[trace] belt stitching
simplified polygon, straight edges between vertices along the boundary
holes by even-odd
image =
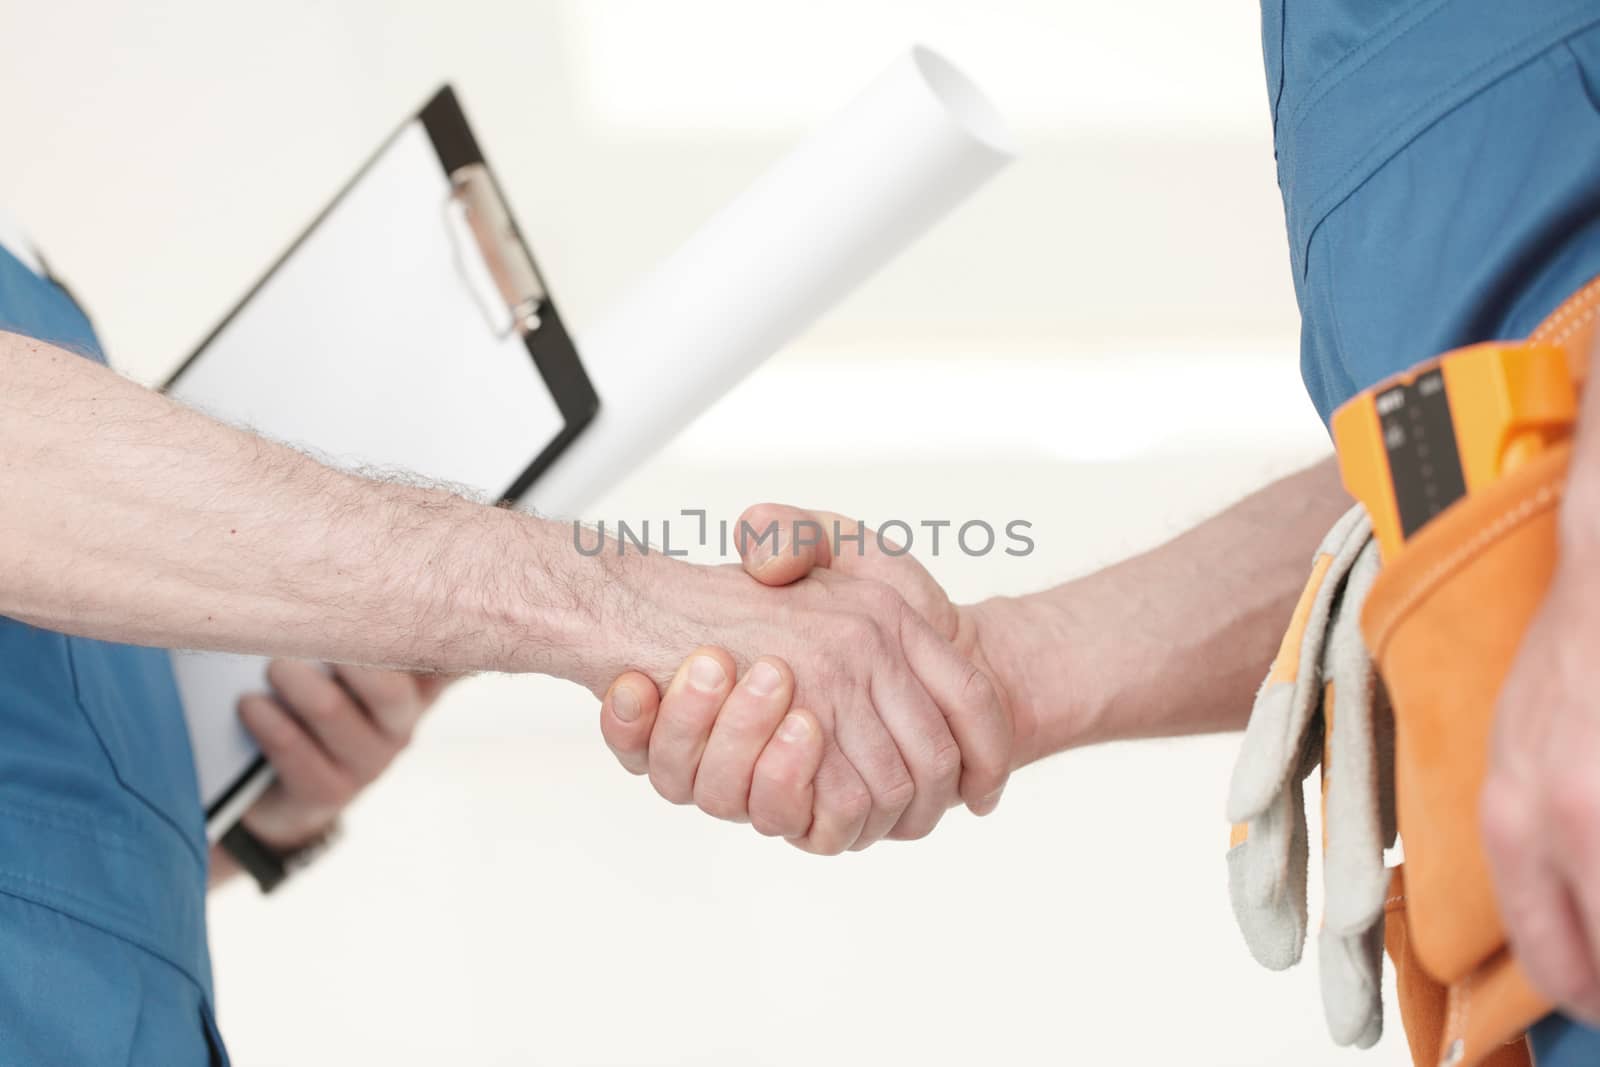
[[[1425,596],[1431,593],[1442,578],[1484,547],[1558,502],[1562,494],[1562,486],[1557,478],[1550,478],[1479,530],[1476,534],[1427,570],[1411,587],[1392,610],[1384,614],[1375,627],[1376,632],[1371,642],[1375,655],[1381,656],[1396,624]]]

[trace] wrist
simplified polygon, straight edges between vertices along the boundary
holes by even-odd
[[[1092,658],[1081,656],[1082,643],[1073,638],[1073,619],[1056,605],[1038,596],[993,598],[961,609],[976,634],[972,655],[990,675],[1011,713],[1014,722],[1013,769],[1064,750],[1108,739],[1101,736],[1107,702],[1099,698],[1096,680],[1102,675],[1091,668]]]
[[[584,527],[540,520],[531,532],[530,565],[520,568],[523,580],[493,612],[509,632],[526,635],[510,669],[564,677],[601,696],[618,675],[638,669],[664,685],[684,654],[683,617],[704,615],[708,627],[719,615],[715,610],[694,611],[702,587],[717,576],[719,568],[696,567]]]
[[[504,524],[461,546],[468,557],[455,572],[467,576],[459,588],[479,646],[471,655],[470,669],[545,674],[570,680],[597,692],[613,675],[604,674],[623,658],[616,645],[623,630],[618,624],[627,595],[627,560],[618,556],[614,539],[596,545],[597,534],[568,523],[502,512]]]
[[[247,819],[230,828],[219,840],[221,851],[229,856],[237,868],[249,874],[263,893],[273,892],[292,876],[308,867],[327,851],[339,837],[341,825],[337,818],[323,826],[314,837],[291,845],[279,843],[290,839],[264,835],[251,827]],[[213,885],[228,876],[226,872],[220,872],[211,879]]]

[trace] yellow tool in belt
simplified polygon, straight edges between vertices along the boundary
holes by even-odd
[[[1490,342],[1459,349],[1423,363],[1359,394],[1333,412],[1331,426],[1345,488],[1367,508],[1384,561],[1391,560],[1409,537],[1456,500],[1485,487],[1571,433],[1577,414],[1577,389],[1564,347],[1532,341],[1521,343]]]

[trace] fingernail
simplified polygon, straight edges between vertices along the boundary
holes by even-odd
[[[781,527],[775,528],[771,543],[771,549],[767,550],[764,543],[758,539],[757,548],[765,553],[754,562],[754,569],[758,572],[764,571],[771,565],[782,557],[785,545],[784,534]]]
[[[634,722],[640,715],[640,705],[637,697],[629,686],[623,685],[614,690],[612,696],[612,704],[613,712],[617,719],[625,723]]]
[[[726,675],[723,666],[715,659],[708,656],[695,656],[691,662],[688,674],[690,685],[701,692],[715,692],[723,685]]]
[[[781,672],[765,661],[759,661],[752,668],[744,683],[748,691],[758,696],[768,696],[777,691],[782,682]]]
[[[780,740],[792,744],[797,744],[807,740],[810,735],[811,729],[809,720],[804,716],[792,712],[787,714],[780,727],[778,736]]]

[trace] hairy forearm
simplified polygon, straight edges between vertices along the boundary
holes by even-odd
[[[631,658],[624,653],[593,655],[604,612],[607,561],[574,552],[570,528],[472,502],[449,492],[352,476],[326,467],[295,450],[212,420],[65,351],[0,332],[0,614],[70,633],[155,646],[233,650],[452,671],[489,669],[550,672],[594,685]]]
[[[1019,729],[1018,764],[1073,746],[1114,739],[1179,735],[1241,728],[1288,621],[1320,539],[1351,503],[1341,486],[1333,459],[1283,478],[1159,548],[1033,596],[989,601],[976,608],[983,653],[1012,701]]]

